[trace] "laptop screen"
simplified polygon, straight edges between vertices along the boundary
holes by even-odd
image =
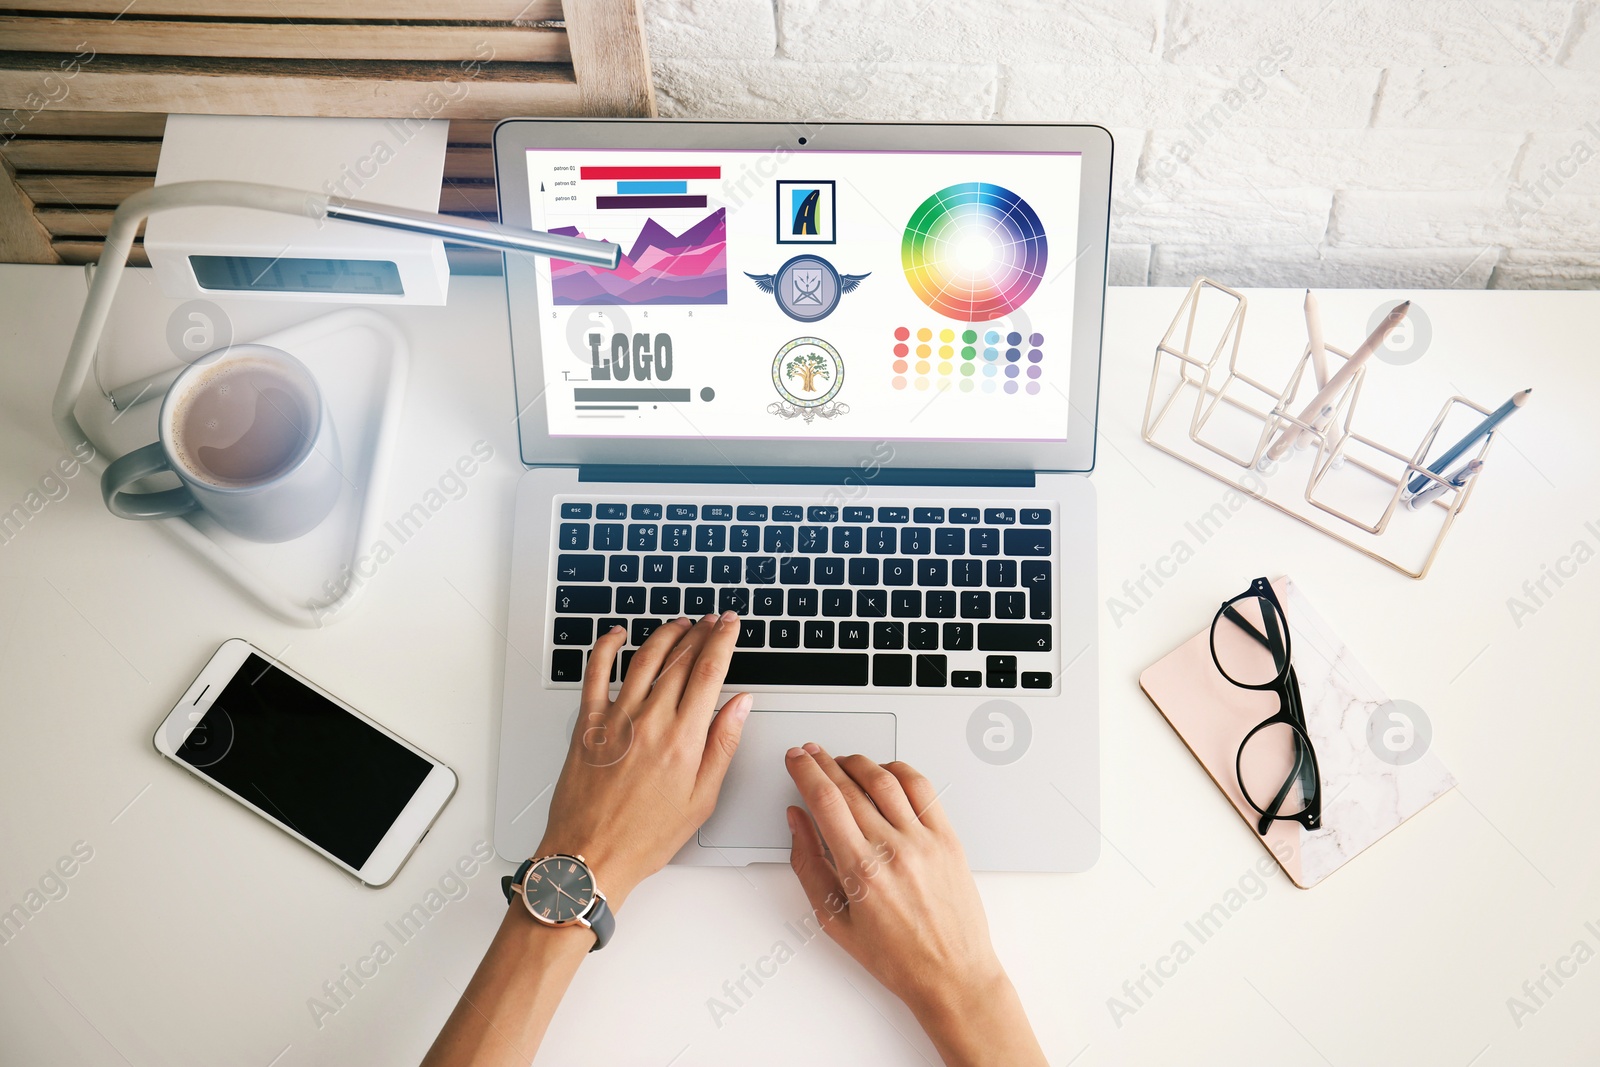
[[[1067,435],[1081,156],[1075,152],[616,150],[562,148],[526,151],[533,228],[611,241],[624,253],[616,271],[540,258],[535,270],[550,435],[606,437],[1060,442]]]

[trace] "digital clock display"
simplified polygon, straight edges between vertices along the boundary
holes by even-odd
[[[397,265],[391,261],[369,260],[255,257],[248,256],[190,255],[189,260],[199,286],[205,289],[237,292],[334,293],[366,295],[403,296],[404,291]]]

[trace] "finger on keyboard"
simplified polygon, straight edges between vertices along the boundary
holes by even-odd
[[[689,673],[678,706],[684,713],[696,716],[701,734],[708,728],[717,707],[717,696],[724,685],[734,646],[740,631],[740,621],[736,614],[725,613],[716,620]]]
[[[599,636],[583,677],[582,703],[587,707],[602,708],[609,702],[609,680],[612,666],[618,652],[626,641],[626,634],[621,627],[615,627]]]
[[[672,650],[691,628],[687,619],[679,618],[655,630],[638,650],[631,664],[617,700],[631,709],[644,707],[645,699]]]

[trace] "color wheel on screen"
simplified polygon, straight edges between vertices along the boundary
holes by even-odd
[[[930,196],[915,210],[906,226],[902,243],[902,268],[913,291],[932,311],[961,322],[984,322],[1008,315],[1027,301],[1043,279],[1047,255],[1045,231],[1036,213],[1025,200],[1004,187],[984,182],[969,182],[946,187]]]

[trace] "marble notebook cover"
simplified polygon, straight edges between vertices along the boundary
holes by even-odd
[[[1323,793],[1323,828],[1311,833],[1293,821],[1275,821],[1262,841],[1297,887],[1309,889],[1455,785],[1454,778],[1431,751],[1401,766],[1380,758],[1368,741],[1369,723],[1376,713],[1381,727],[1393,722],[1383,710],[1389,700],[1288,577],[1272,582],[1290,624],[1292,661],[1300,685],[1308,731],[1317,754]],[[1239,790],[1234,761],[1241,740],[1252,727],[1278,711],[1277,695],[1237,688],[1220,675],[1210,656],[1209,626],[1140,675],[1142,688],[1240,814],[1253,837],[1257,816]]]

